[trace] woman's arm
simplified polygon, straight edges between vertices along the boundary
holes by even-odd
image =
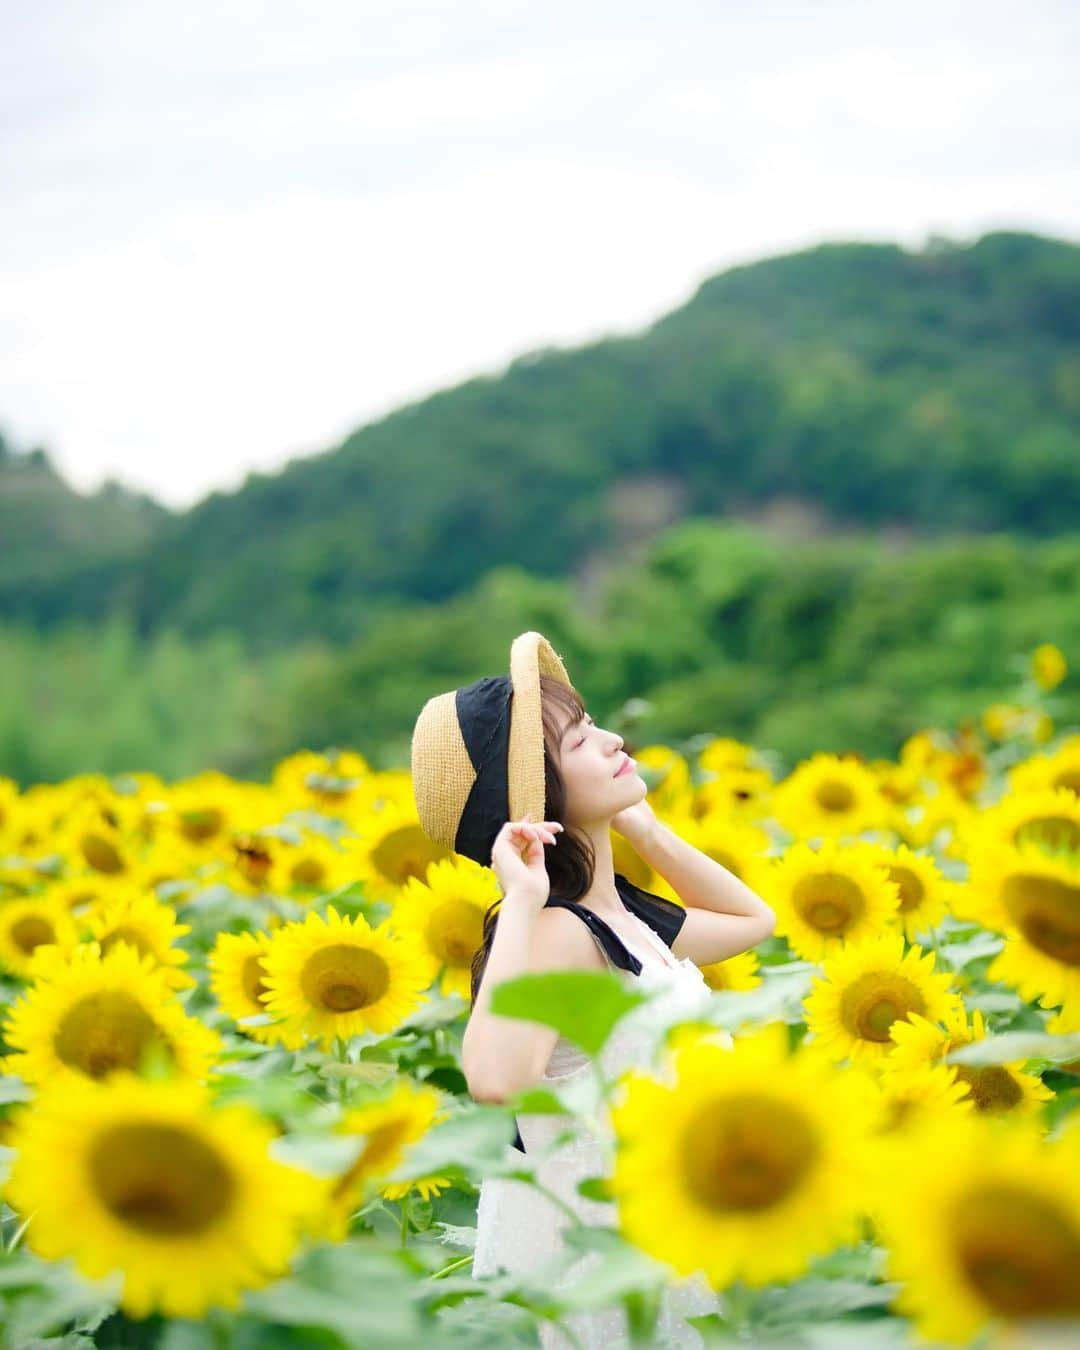
[[[672,945],[672,953],[680,958],[688,956],[699,966],[719,961],[757,945],[774,931],[776,913],[763,899],[724,866],[689,843],[656,818],[650,805],[643,801],[614,817],[613,826],[625,837],[640,857],[670,884],[687,909],[686,918]]]
[[[592,940],[579,918],[560,906],[537,911],[526,904],[507,903],[505,896],[500,907],[488,959],[462,1042],[462,1065],[471,1097],[480,1102],[500,1102],[535,1083],[544,1072],[559,1034],[554,1028],[532,1021],[495,1014],[490,1011],[492,989],[503,981],[528,972],[587,967],[595,952]]]

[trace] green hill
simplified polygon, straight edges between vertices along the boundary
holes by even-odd
[[[44,521],[63,489],[8,507],[11,456],[0,463],[4,523],[18,515],[26,553],[0,577],[0,616],[41,627],[115,611],[131,614],[143,636],[168,626],[193,637],[228,628],[263,650],[317,635],[339,642],[363,634],[404,602],[437,602],[467,590],[491,568],[511,562],[539,576],[576,578],[583,586],[637,556],[649,535],[686,516],[764,520],[780,505],[824,534],[874,530],[893,541],[968,532],[1055,536],[1080,527],[1080,246],[1029,234],[998,232],[964,245],[936,239],[918,253],[889,244],[833,243],[727,270],[705,282],[689,302],[638,335],[522,355],[506,369],[412,403],[355,432],[341,446],[210,497],[178,516],[114,494],[78,503],[79,526],[48,533]]]

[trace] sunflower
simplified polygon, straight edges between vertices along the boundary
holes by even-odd
[[[702,976],[711,989],[718,991],[745,991],[759,986],[762,982],[762,978],[758,973],[759,961],[754,951],[746,951],[716,962],[700,966]]]
[[[8,1011],[4,1027],[4,1039],[17,1053],[7,1056],[10,1068],[30,1083],[44,1083],[55,1076],[103,1078],[120,1069],[140,1071],[147,1056],[160,1056],[180,1075],[204,1079],[222,1047],[220,1037],[197,1019],[187,1016],[169,986],[167,972],[125,942],[102,954],[98,942],[87,942],[64,954],[56,946],[40,947],[35,954],[32,971],[35,981]]]
[[[909,1136],[906,1166],[897,1165],[878,1173],[879,1198],[875,1220],[888,1248],[887,1275],[903,1284],[896,1304],[899,1311],[914,1318],[922,1335],[936,1343],[969,1344],[983,1328],[1027,1322],[1050,1335],[1057,1320],[1080,1317],[1080,1133],[1075,1128],[1048,1142],[1037,1123],[1012,1116],[991,1117],[972,1113],[928,1116]],[[1065,1345],[1076,1323],[1061,1322],[1061,1336],[1046,1342]]]
[[[771,842],[769,835],[762,829],[750,823],[711,815],[696,818],[692,813],[683,811],[665,817],[662,822],[693,846],[724,867],[753,890],[759,890],[759,875],[767,868],[769,861],[765,856]],[[644,889],[682,903],[678,893],[660,873],[649,868],[649,876],[642,884]]]
[[[796,837],[840,838],[887,826],[892,806],[882,792],[876,774],[855,756],[819,752],[799,764],[788,777],[777,784],[773,799],[773,810],[778,821]]]
[[[124,829],[124,821],[110,803],[87,797],[74,808],[54,835],[54,848],[63,858],[76,860],[78,864],[104,876],[123,876],[130,871],[135,858],[135,840],[130,829]]]
[[[425,992],[430,982],[430,961],[414,940],[392,936],[385,921],[373,929],[361,914],[350,920],[328,905],[325,919],[313,911],[301,922],[287,923],[277,930],[263,959],[266,1010],[287,1022],[286,1033],[298,1032],[330,1049],[335,1036],[346,1038],[365,1032],[385,1033],[394,1029],[425,1000]]]
[[[282,758],[274,767],[271,782],[287,808],[311,811],[330,817],[341,817],[347,813],[372,773],[372,769],[365,757],[355,751],[332,748],[323,753],[303,750]]]
[[[350,1215],[366,1199],[370,1187],[389,1177],[405,1159],[409,1146],[420,1139],[447,1114],[440,1106],[440,1094],[435,1088],[400,1078],[385,1098],[347,1110],[335,1132],[364,1137],[364,1142],[357,1156],[347,1169],[334,1179],[330,1188],[329,1203],[323,1212],[320,1235],[334,1241],[345,1240]],[[402,1187],[403,1194],[415,1183],[407,1180]]]
[[[974,1106],[981,1112],[998,1112],[1038,1109],[1041,1102],[1051,1099],[1053,1095],[1038,1076],[1023,1071],[1020,1062],[1008,1064],[948,1064],[943,1061],[952,1050],[985,1038],[986,1032],[982,1011],[975,1009],[970,1024],[963,1006],[951,1008],[946,1017],[944,1028],[913,1012],[906,1020],[893,1022],[890,1034],[897,1046],[881,1064],[884,1074],[904,1073],[920,1065],[938,1063],[960,1084]]]
[[[1064,678],[1067,672],[1067,663],[1061,650],[1054,643],[1042,643],[1037,647],[1032,655],[1030,664],[1033,677],[1042,690],[1048,691],[1056,687]]]
[[[979,808],[947,785],[940,785],[929,790],[920,790],[912,804],[902,812],[894,813],[892,826],[901,841],[916,849],[934,846],[947,856],[962,859],[966,858],[966,839],[979,816]]]
[[[843,943],[884,931],[897,911],[900,891],[878,860],[879,854],[865,840],[842,845],[833,839],[826,839],[817,848],[801,840],[759,873],[762,893],[776,911],[776,932],[786,937],[793,950],[806,960],[819,961]]]
[[[394,905],[389,924],[393,932],[417,937],[422,948],[430,957],[430,983],[441,969],[440,995],[456,994],[469,1001],[472,958],[482,943],[484,917],[490,906],[499,898],[500,888],[493,872],[466,857],[437,861],[429,866],[424,882],[409,878]]]
[[[17,817],[20,810],[20,792],[18,784],[9,777],[0,775],[0,843],[15,835]]]
[[[175,910],[162,902],[151,892],[121,883],[93,905],[88,913],[80,916],[80,920],[89,936],[96,940],[104,953],[120,942],[128,943],[141,953],[150,955],[157,966],[165,970],[170,987],[178,990],[194,986],[198,982],[192,975],[178,968],[188,961],[188,953],[176,944],[177,939],[191,932],[190,925],[177,923]]]
[[[381,1188],[380,1194],[383,1198],[394,1201],[403,1200],[409,1192],[414,1190],[418,1192],[422,1201],[427,1201],[452,1185],[451,1180],[445,1176],[433,1175],[398,1183],[389,1183]]]
[[[1080,732],[1065,738],[1052,753],[1034,755],[1012,766],[1007,771],[1010,792],[1021,793],[1044,788],[1063,788],[1080,797]]]
[[[115,884],[100,874],[87,871],[83,875],[60,878],[50,882],[45,893],[52,900],[59,904],[72,915],[81,917],[99,900],[111,893]]]
[[[702,779],[693,794],[688,812],[698,820],[710,814],[726,820],[750,821],[768,814],[774,783],[772,775],[751,746],[728,738],[715,738],[704,746],[698,754],[697,766]]]
[[[932,1020],[945,1020],[950,1010],[963,1007],[959,995],[950,989],[952,976],[933,972],[935,956],[914,945],[905,954],[902,934],[888,932],[845,945],[824,960],[824,978],[815,976],[804,1003],[807,1025],[821,1051],[836,1059],[864,1060],[871,1066],[880,1062],[896,1045],[889,1032],[895,1021],[917,1013]]]
[[[942,875],[932,855],[914,850],[902,842],[891,848],[882,844],[869,842],[864,845],[868,857],[877,860],[897,887],[899,894],[899,904],[895,919],[909,941],[915,941],[919,934],[931,932],[946,915],[956,884]]]
[[[301,898],[310,898],[317,894],[336,889],[352,880],[354,873],[351,859],[347,853],[324,835],[309,829],[302,829],[299,843],[286,842],[279,858],[279,882],[286,893]]]
[[[612,849],[614,871],[624,876],[634,884],[651,891],[657,880],[657,875],[648,863],[643,860],[625,837],[612,830],[609,833]]]
[[[640,747],[634,751],[634,758],[648,789],[647,798],[658,814],[684,807],[692,794],[690,766],[686,758],[673,747],[658,743]]]
[[[965,829],[965,842],[972,854],[991,839],[1018,846],[1030,841],[1050,853],[1080,853],[1080,796],[1063,787],[1009,793],[996,804],[981,811]]]
[[[221,863],[224,883],[238,892],[259,895],[273,893],[280,889],[280,857],[286,846],[284,841],[262,827],[256,828],[237,827],[229,830],[223,840],[215,842],[214,855]]]
[[[239,809],[241,797],[232,779],[219,771],[209,770],[170,785],[165,790],[164,821],[186,848],[196,855],[201,854],[216,841],[225,838],[232,827]]]
[[[265,975],[262,959],[270,948],[271,937],[262,930],[237,934],[220,933],[207,959],[211,990],[225,1013],[238,1021],[252,1016],[267,1015]],[[291,1050],[301,1048],[305,1042],[305,1036],[278,1023],[240,1025],[237,1030],[263,1044],[281,1044]]]
[[[273,1128],[244,1104],[213,1107],[206,1088],[189,1080],[147,1081],[123,1070],[104,1083],[83,1079],[41,1090],[32,1105],[16,1107],[10,1144],[17,1150],[5,1196],[15,1209],[30,1218],[25,1241],[46,1260],[73,1259],[80,1271],[94,1280],[122,1271],[121,1306],[130,1317],[143,1318],[156,1311],[172,1317],[198,1318],[215,1305],[237,1309],[243,1289],[261,1286],[286,1271],[319,1188],[317,1180],[272,1158]]]
[[[876,1144],[896,1145],[900,1149],[907,1148],[907,1131],[915,1120],[932,1111],[954,1111],[968,1112],[974,1109],[974,1102],[968,1092],[967,1085],[958,1081],[948,1066],[938,1063],[918,1062],[885,1074],[867,1074],[876,1091],[878,1116]],[[890,1153],[888,1165],[892,1165]]]
[[[987,971],[989,980],[1000,980],[1017,988],[1025,999],[1040,1001],[1046,1008],[1069,1004],[1080,1009],[1080,853],[1050,855],[1036,842],[1028,840],[1015,846],[991,841],[972,860],[971,874],[963,892],[963,913],[1006,935],[1006,945]]]
[[[626,1239],[685,1276],[701,1269],[714,1287],[723,1288],[736,1278],[755,1285],[798,1277],[815,1255],[857,1239],[866,1142],[871,1120],[871,1098],[857,1075],[838,1072],[819,1055],[788,1052],[787,1026],[776,1024],[736,1040],[729,1050],[704,1037],[685,1037],[669,1055],[667,1082],[636,1069],[621,1075],[610,1114],[617,1142],[610,1188],[618,1207],[618,1225]]]
[[[0,967],[21,978],[29,978],[33,952],[44,945],[72,946],[78,941],[78,933],[69,911],[50,894],[6,900],[0,903]]]
[[[394,802],[363,818],[360,834],[347,835],[340,841],[347,854],[353,876],[363,883],[365,892],[371,899],[393,901],[410,876],[422,881],[431,862],[454,857],[453,851],[430,840],[423,831],[414,804],[410,807]]]

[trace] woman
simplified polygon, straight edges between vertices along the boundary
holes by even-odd
[[[659,823],[646,799],[647,787],[618,735],[594,723],[559,658],[540,634],[529,631],[513,641],[509,677],[488,677],[427,702],[413,737],[413,783],[422,825],[431,837],[493,867],[503,894],[487,914],[472,972],[472,1009],[462,1046],[463,1069],[473,1098],[497,1103],[534,1084],[567,1082],[594,1069],[582,1050],[543,1024],[491,1013],[491,991],[498,983],[531,970],[612,969],[631,985],[651,989],[653,1000],[620,1020],[600,1055],[606,1077],[648,1061],[652,1038],[647,1020],[634,1014],[657,1009],[693,1016],[711,996],[698,967],[746,950],[773,932],[772,908],[732,874]],[[480,1189],[473,1274],[479,1277],[502,1270],[534,1274],[565,1265],[566,1205],[588,1224],[618,1225],[614,1205],[580,1196],[578,1181],[609,1171],[612,1138],[607,1118],[579,1127],[570,1142],[555,1143],[572,1117],[519,1114],[517,1140],[541,1183],[562,1205],[525,1181],[486,1177]],[[718,1309],[715,1294],[697,1277],[665,1290],[657,1344],[701,1346],[703,1340],[684,1316]],[[638,854],[669,881],[685,905],[645,892],[614,871],[610,830],[622,833]],[[622,1305],[572,1314],[564,1320],[582,1346],[619,1345],[628,1336]],[[596,1255],[586,1254],[561,1272],[557,1285],[568,1289],[587,1279]],[[543,1323],[540,1335],[545,1348],[572,1344],[554,1324]]]

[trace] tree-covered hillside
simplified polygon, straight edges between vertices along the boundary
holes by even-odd
[[[689,302],[639,335],[523,355],[506,369],[417,401],[354,433],[339,447],[210,497],[182,515],[161,518],[140,547],[118,547],[114,536],[64,545],[0,580],[0,615],[38,627],[122,609],[145,635],[168,625],[192,636],[229,628],[265,650],[312,634],[347,641],[407,600],[436,602],[467,589],[492,567],[511,562],[539,575],[585,577],[633,554],[642,537],[683,516],[754,517],[776,498],[806,502],[828,533],[852,529],[925,535],[1007,531],[1047,537],[1080,527],[1080,246],[1027,234],[995,232],[967,246],[936,240],[919,253],[888,244],[829,244],[731,269],[705,282]]]

